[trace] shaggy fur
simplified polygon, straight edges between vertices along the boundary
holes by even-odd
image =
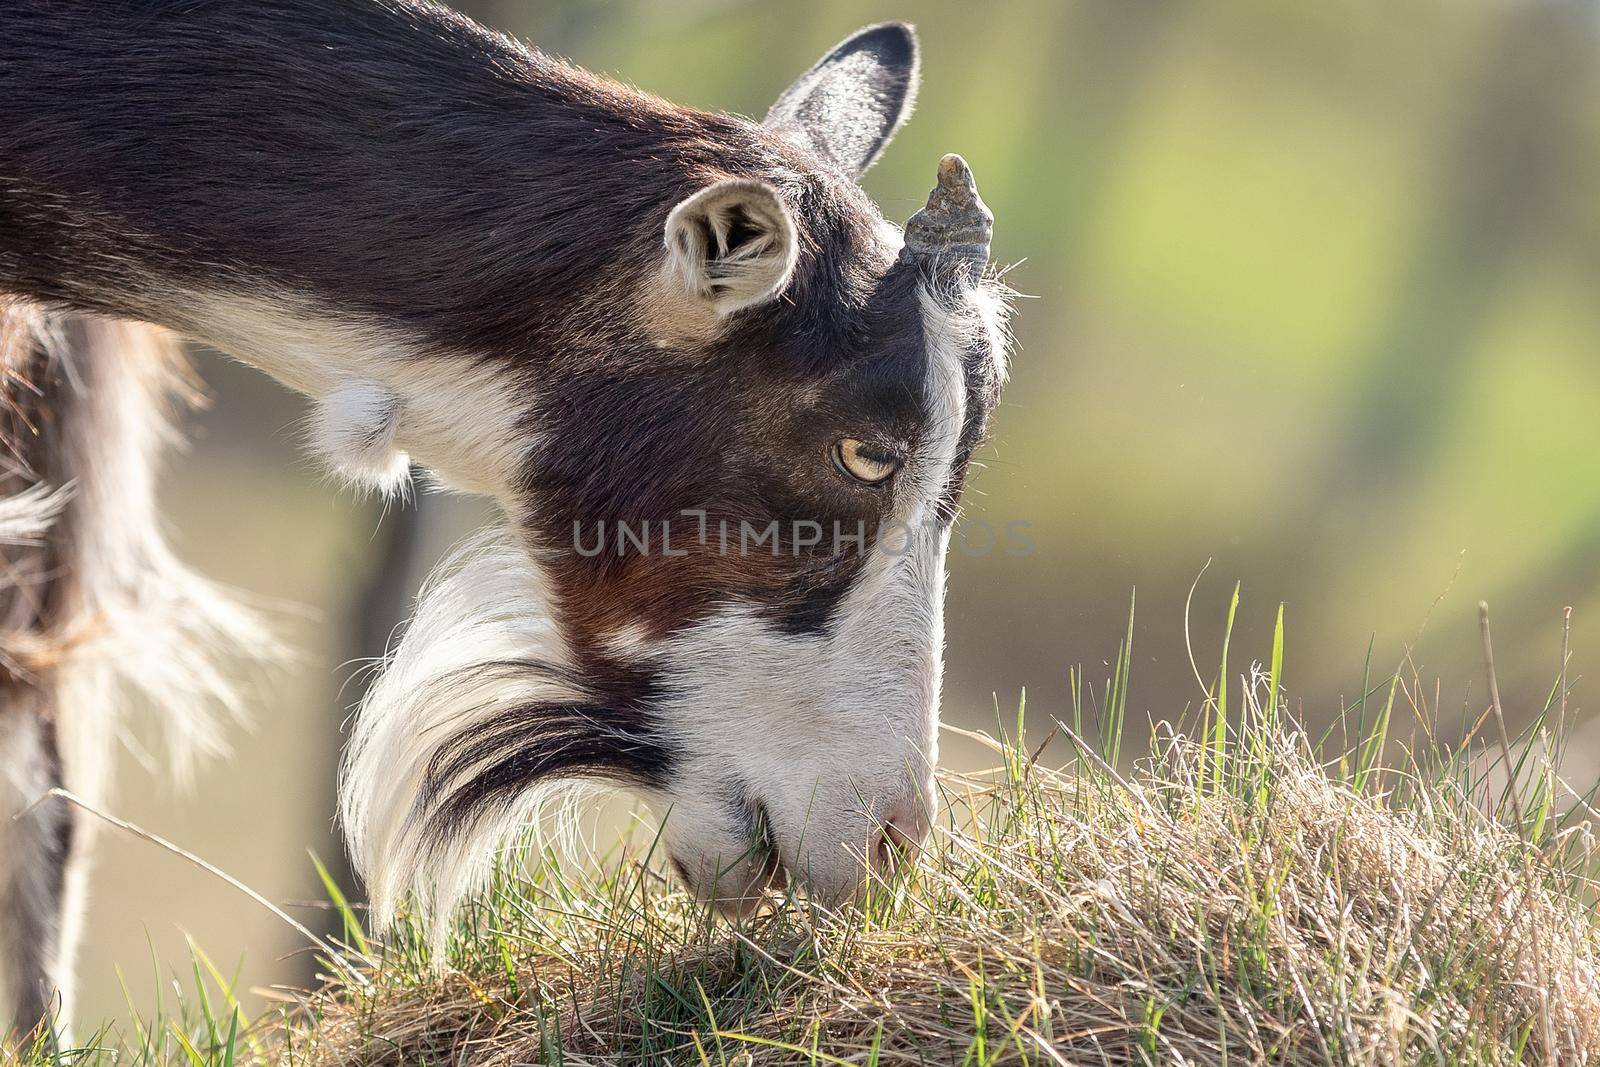
[[[0,596],[0,844],[0,994],[0,1020],[24,1030],[68,1003],[91,827],[75,820],[64,802],[43,800],[46,790],[59,785],[96,800],[109,788],[111,746],[139,709],[148,713],[165,735],[176,775],[184,776],[194,757],[224,750],[223,722],[243,705],[233,678],[218,656],[268,655],[273,647],[267,630],[213,585],[185,568],[164,544],[156,515],[155,480],[162,454],[178,442],[166,413],[195,394],[182,356],[170,336],[152,328],[58,315],[16,305],[0,311],[0,362],[6,378],[1,400],[7,497],[0,505],[0,532],[7,574]]]
[[[990,223],[958,158],[962,196],[935,194],[908,251],[856,183],[910,111],[919,71],[915,38],[905,25],[874,26],[845,40],[780,98],[764,124],[684,108],[575,69],[424,0],[15,0],[0,16],[0,288],[39,303],[149,320],[208,342],[268,372],[313,400],[312,443],[344,477],[392,490],[412,459],[452,486],[493,495],[506,517],[498,537],[434,584],[356,719],[340,795],[346,832],[381,915],[413,887],[440,918],[556,782],[600,778],[642,791],[665,815],[673,861],[697,892],[730,909],[746,906],[786,872],[827,898],[853,893],[887,841],[916,841],[926,827],[937,718],[945,547],[969,459],[996,400],[1003,367],[1000,290],[978,276]],[[858,481],[833,460],[843,441],[860,442],[896,471],[879,485]],[[965,270],[951,275],[936,243],[941,227],[963,228]],[[166,646],[151,661],[186,678],[206,666]],[[91,417],[116,426],[123,407]]]

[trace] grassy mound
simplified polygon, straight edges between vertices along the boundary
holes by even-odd
[[[301,1004],[251,1028],[213,1011],[139,1033],[125,1062],[272,1062],[302,1064],[1173,1063],[1571,1064],[1600,1061],[1600,931],[1586,803],[1563,801],[1537,722],[1520,743],[1466,744],[1381,765],[1400,685],[1350,711],[1357,742],[1330,756],[1282,713],[1276,680],[1281,644],[1267,670],[1253,670],[1243,693],[1218,686],[1186,732],[1164,728],[1128,773],[1116,771],[1126,697],[1126,654],[1097,713],[1080,708],[1035,740],[1016,731],[991,742],[998,766],[990,774],[946,777],[943,821],[922,864],[850,911],[831,913],[799,902],[737,927],[710,921],[660,876],[647,851],[579,877],[533,854],[530,875],[505,875],[468,910],[438,966],[415,930],[400,929],[381,953],[351,931],[350,972]]]

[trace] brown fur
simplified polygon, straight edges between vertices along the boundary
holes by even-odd
[[[444,827],[429,843],[472,840],[455,832],[512,815],[540,782],[580,773],[663,787],[684,765],[685,733],[660,721],[680,697],[667,668],[628,654],[626,638],[661,639],[729,608],[799,665],[815,642],[785,639],[828,635],[885,519],[897,513],[892,485],[867,486],[835,468],[830,451],[845,437],[939,473],[940,521],[952,521],[966,459],[994,401],[988,353],[965,352],[966,383],[954,383],[943,345],[935,384],[922,303],[925,264],[896,255],[885,224],[856,182],[909,112],[918,66],[911,28],[893,23],[857,33],[782,96],[765,124],[681,107],[571,67],[425,0],[10,0],[0,11],[0,289],[48,305],[158,323],[252,360],[319,403],[320,446],[362,471],[404,471],[404,454],[502,502],[554,610],[566,679],[504,709],[476,702],[436,730],[431,754],[388,719],[372,752],[416,756],[410,810],[379,828]],[[879,717],[854,724],[928,758],[936,703],[941,541],[930,535],[919,567],[894,573],[909,608],[877,615],[856,656],[868,669],[881,657],[899,689],[878,693]],[[550,665],[512,653],[438,680],[443,693],[512,692],[499,673],[544,675]],[[714,536],[678,555],[616,547],[616,526],[687,533],[702,510]],[[721,525],[777,530],[776,546],[721,547]],[[894,758],[877,791],[887,804],[907,800],[906,761]],[[763,783],[731,781],[721,766],[686,788],[753,794]],[[731,178],[715,215],[673,211]],[[949,475],[948,418],[965,409],[963,455]],[[609,531],[613,542],[597,557],[575,551],[579,535]],[[796,523],[818,530],[819,544],[799,544]],[[386,707],[414,717],[412,702],[394,698]],[[863,537],[836,552],[835,531]],[[382,794],[381,773],[356,792]]]

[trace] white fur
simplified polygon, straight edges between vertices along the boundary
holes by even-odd
[[[683,763],[680,784],[669,793],[647,797],[664,818],[667,841],[702,891],[736,899],[760,889],[760,861],[732,862],[748,847],[747,826],[730,818],[728,788],[741,782],[766,805],[784,864],[809,878],[813,891],[828,897],[860,883],[861,858],[882,811],[911,799],[925,810],[932,798],[942,633],[944,532],[919,524],[903,557],[874,556],[844,604],[837,633],[818,638],[785,636],[752,608],[726,611],[664,644],[624,640],[630,658],[661,667],[684,695],[661,708],[661,719]],[[430,841],[414,804],[429,764],[440,750],[504,711],[540,701],[581,701],[582,693],[561,672],[570,669],[570,656],[549,617],[549,597],[526,550],[503,536],[488,536],[471,545],[428,582],[411,624],[362,703],[347,750],[340,789],[341,813],[355,863],[368,880],[374,915],[387,918],[408,890],[416,890],[424,917],[441,938],[454,905],[483,879],[498,848],[534,821],[559,783],[542,785],[506,811],[485,812],[459,840]],[[486,666],[530,659],[553,669],[507,675]]]
[[[1013,344],[1010,324],[1011,308],[1010,299],[1017,294],[1001,282],[992,281],[968,291],[960,312],[945,312],[950,335],[963,338],[968,344],[977,343],[986,351],[993,364],[998,381],[1003,384],[1009,374],[1009,354]]]
[[[405,485],[409,472],[409,456],[395,446],[400,410],[399,399],[393,391],[369,381],[355,380],[340,385],[316,403],[311,435],[314,449],[325,458],[333,470],[353,486],[373,488],[388,494],[396,492]]]
[[[786,867],[823,898],[850,891],[862,878],[862,859],[885,811],[929,813],[933,798],[943,635],[944,565],[949,531],[935,523],[935,506],[952,472],[967,405],[960,350],[970,324],[926,295],[922,303],[930,361],[930,426],[925,447],[896,479],[894,553],[873,551],[825,636],[786,634],[754,607],[729,608],[664,641],[649,641],[639,629],[613,635],[612,653],[662,670],[671,697],[658,712],[679,763],[668,791],[647,797],[664,817],[667,843],[699,890],[728,902],[759,893],[767,873],[758,857],[742,857],[750,844],[735,789],[767,808],[774,843]],[[538,701],[580,700],[564,643],[548,616],[552,606],[536,565],[522,545],[497,537],[473,546],[427,585],[412,623],[358,712],[341,783],[341,811],[354,858],[370,884],[375,915],[387,917],[408,890],[415,888],[438,937],[455,902],[482,878],[496,849],[534,819],[549,789],[543,786],[507,810],[485,812],[458,841],[427,841],[413,805],[430,762],[443,747],[505,711]],[[551,669],[510,674],[483,669],[500,661],[532,659]]]
[[[927,444],[896,480],[896,518],[904,525],[890,529],[895,554],[875,550],[841,605],[831,631],[825,636],[789,636],[752,608],[728,610],[661,645],[647,659],[665,668],[669,690],[683,694],[663,708],[662,717],[686,754],[681,786],[666,798],[665,839],[705,888],[724,869],[718,893],[742,896],[754,871],[735,861],[747,844],[718,784],[739,779],[770,813],[773,840],[787,869],[805,877],[812,892],[827,897],[847,892],[861,881],[862,859],[885,811],[912,810],[926,817],[933,800],[943,637],[943,599],[948,530],[934,523],[934,506],[950,475],[965,417],[966,386],[948,314],[931,298],[924,300],[924,323],[929,342],[931,406]]]
[[[54,486],[44,483],[39,483],[9,498],[0,499],[0,543],[19,545],[39,543],[65,507],[71,495],[71,485]]]
[[[62,487],[39,483],[0,502],[0,538],[22,542],[44,539],[60,524],[70,564],[59,590],[64,631],[41,634],[33,630],[0,632],[0,656],[48,693],[66,786],[94,802],[102,799],[110,787],[112,746],[136,711],[153,716],[166,736],[176,777],[186,778],[195,756],[225,750],[224,724],[244,707],[232,668],[241,658],[274,656],[279,649],[268,629],[217,586],[184,567],[165,543],[156,511],[157,465],[161,454],[178,441],[166,414],[182,372],[172,338],[153,327],[79,317],[62,321],[40,317],[31,325],[76,392],[63,416],[60,466],[73,480]],[[76,821],[53,972],[65,1009],[70,1009],[67,985],[81,924],[92,822]],[[32,802],[50,783],[36,773],[43,764],[23,761],[21,725],[11,724],[10,748],[0,759],[11,764],[8,789]],[[0,856],[0,878],[16,875],[8,867],[29,862],[14,850]],[[18,706],[6,706],[0,719],[28,714]],[[0,971],[9,957],[0,953]]]
[[[672,208],[665,225],[664,240],[668,253],[668,270],[690,294],[711,304],[719,316],[773,300],[788,285],[798,258],[798,241],[792,215],[775,188],[763,182],[746,179],[725,179],[693,194]],[[759,234],[737,247],[729,248],[731,225],[736,211],[759,227]]]
[[[63,755],[71,782],[83,781],[88,793],[97,796],[108,775],[104,739],[116,736],[115,709],[129,698],[159,718],[179,777],[185,777],[195,756],[226,752],[225,722],[241,715],[246,702],[234,672],[240,657],[274,658],[282,651],[270,630],[232,594],[182,565],[166,543],[157,506],[158,459],[181,441],[168,418],[173,376],[179,372],[170,337],[153,327],[84,318],[82,344],[97,351],[91,360],[70,349],[63,357],[77,364],[85,402],[68,429],[68,467],[76,477],[66,517],[72,528],[76,580],[68,585],[77,597],[67,616],[92,622],[70,647],[62,675],[62,704],[76,710],[64,720]]]
[[[495,849],[535,817],[540,796],[528,796],[509,813],[481,820],[446,849],[422,837],[423,825],[412,810],[430,761],[440,749],[501,712],[530,702],[572,700],[579,694],[557,676],[570,665],[567,651],[550,618],[549,598],[525,550],[499,534],[480,537],[438,570],[421,593],[417,613],[362,702],[346,752],[340,784],[340,810],[352,857],[367,879],[374,914],[388,918],[408,889],[418,888],[424,910],[439,935],[454,903],[485,874]],[[482,668],[493,663],[531,659],[550,665],[557,674],[499,672]]]
[[[507,504],[521,461],[538,443],[525,422],[535,400],[527,388],[491,364],[459,353],[429,351],[419,340],[394,334],[376,325],[338,316],[299,297],[222,292],[195,294],[186,301],[191,319],[183,324],[184,331],[264,371],[291,388],[326,404],[317,417],[313,445],[336,450],[323,456],[335,470],[367,470],[375,459],[379,471],[393,475],[396,453],[418,457],[453,488],[492,495]],[[366,438],[322,433],[326,419],[336,431],[371,418],[379,394],[386,394],[390,410],[383,455],[374,455]]]

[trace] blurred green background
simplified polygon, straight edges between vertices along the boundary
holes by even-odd
[[[1031,522],[1034,556],[952,559],[946,719],[984,726],[1025,687],[1040,724],[1065,708],[1069,665],[1103,680],[1138,589],[1131,710],[1174,717],[1200,695],[1185,647],[1185,597],[1202,568],[1190,629],[1208,679],[1233,581],[1244,586],[1233,663],[1264,655],[1278,603],[1287,605],[1287,687],[1308,718],[1323,721],[1358,694],[1370,641],[1376,678],[1406,658],[1451,723],[1482,708],[1476,601],[1492,603],[1507,712],[1526,722],[1557,676],[1561,607],[1575,607],[1573,676],[1579,709],[1600,650],[1600,354],[1600,48],[1593,5],[1504,0],[1348,0],[1328,5],[1264,0],[1020,0],[1015,3],[701,0],[481,1],[459,5],[486,22],[676,101],[758,117],[792,77],[857,25],[892,18],[917,22],[925,55],[919,112],[865,183],[889,217],[902,222],[923,200],[941,153],[963,152],[998,218],[995,251],[1021,292],[1012,381],[967,501],[974,517]],[[297,450],[300,403],[257,375],[208,356],[202,366],[218,397],[166,491],[181,546],[211,574],[261,595],[306,606],[282,617],[302,657],[268,692],[233,761],[208,768],[191,794],[174,793],[129,757],[117,806],[121,813],[190,847],[281,903],[321,897],[306,851],[334,857],[331,785],[351,659],[376,653],[397,608],[372,599],[374,568],[387,557],[409,585],[485,512],[470,502],[430,499],[414,543],[375,505],[334,492]],[[83,972],[82,1021],[122,1012],[121,968],[135,1004],[148,1008],[185,966],[184,931],[248,987],[307,980],[309,963],[290,931],[218,882],[136,841],[104,837]],[[1600,749],[1580,734],[1568,772],[1586,786],[1600,769]],[[955,745],[951,763],[978,758]]]

